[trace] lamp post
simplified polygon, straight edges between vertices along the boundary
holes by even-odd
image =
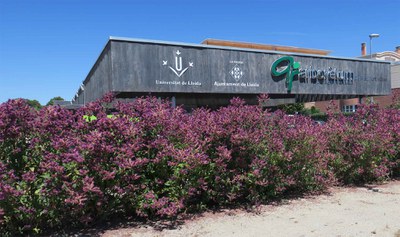
[[[370,41],[370,58],[372,58],[372,38],[377,38],[381,35],[374,33],[369,35]]]

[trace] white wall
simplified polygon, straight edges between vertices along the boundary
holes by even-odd
[[[392,89],[396,88],[400,88],[400,64],[396,63],[398,64],[393,64],[391,67],[391,87]]]

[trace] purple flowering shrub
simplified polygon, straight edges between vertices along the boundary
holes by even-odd
[[[341,181],[345,183],[361,183],[384,179],[388,178],[394,172],[398,169],[400,160],[400,121],[400,110],[394,109],[379,109],[377,105],[361,105],[353,115],[347,117],[340,115],[330,118],[325,128],[325,135],[328,140],[328,148],[334,156],[330,161],[330,165],[333,169],[336,177]]]
[[[280,111],[272,113],[259,106],[249,106],[239,99],[233,99],[230,105],[215,111],[202,108],[189,113],[180,108],[172,108],[169,103],[152,98],[142,98],[129,103],[115,102],[113,110],[108,109],[113,97],[108,96],[77,111],[69,111],[57,106],[44,107],[39,111],[32,109],[22,100],[11,100],[0,105],[0,231],[11,235],[21,233],[39,233],[47,228],[59,228],[66,225],[77,226],[120,216],[162,217],[173,218],[180,213],[199,210],[212,206],[221,206],[248,203],[259,203],[292,192],[306,192],[322,190],[335,183],[361,183],[385,179],[400,171],[400,111],[395,109],[380,109],[375,106],[363,106],[353,116],[331,115],[326,125],[316,125],[310,118],[303,116],[289,116]]]

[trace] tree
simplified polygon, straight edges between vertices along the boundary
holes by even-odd
[[[310,107],[312,108],[304,108],[302,112],[302,114],[306,115],[310,115],[322,113],[321,112],[319,109],[314,106]]]
[[[42,106],[37,100],[24,99],[27,103],[28,105],[37,110],[39,110],[43,107]]]
[[[304,109],[304,104],[302,103],[296,103],[294,104],[290,104],[280,105],[277,107],[285,112],[285,113],[290,114],[301,113]]]
[[[55,96],[57,97],[54,97],[51,99],[50,100],[46,105],[46,106],[53,105],[54,105],[54,101],[57,100],[63,101],[65,100],[61,97],[59,96]]]

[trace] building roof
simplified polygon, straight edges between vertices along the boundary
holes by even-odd
[[[283,47],[287,47],[287,51],[280,51],[273,49],[267,50],[269,49],[255,48],[255,45],[262,45],[264,44],[247,43],[232,41],[224,41],[227,42],[233,42],[254,45],[253,47],[247,47],[227,46],[207,44],[199,43],[201,44],[188,43],[168,41],[133,38],[120,37],[110,36],[103,50],[104,51],[109,43],[113,41],[137,43],[155,44],[164,45],[169,45],[187,47],[217,49],[231,50],[247,52],[258,52],[280,54],[286,55],[301,56],[312,57],[317,56],[325,58],[355,61],[370,61],[381,63],[391,63],[380,60],[372,59],[368,58],[354,57],[342,57],[327,55],[330,51],[314,49],[308,49],[311,50],[321,51],[320,54],[316,54],[309,51],[306,53],[295,52],[294,50],[290,51],[289,49],[299,49],[308,50],[305,48],[298,48],[290,46],[284,46],[270,45],[268,46]],[[324,54],[321,52],[327,52]]]
[[[303,48],[288,46],[273,45],[267,44],[248,43],[246,42],[231,41],[215,39],[205,39],[201,44],[211,45],[218,46],[223,46],[240,48],[244,48],[255,49],[272,51],[289,52],[299,53],[306,54],[327,55],[332,51],[316,49]]]
[[[400,54],[392,51],[383,51],[385,52],[374,53],[369,55],[365,55],[358,58],[370,59],[381,60],[382,60],[394,62],[400,62]]]

